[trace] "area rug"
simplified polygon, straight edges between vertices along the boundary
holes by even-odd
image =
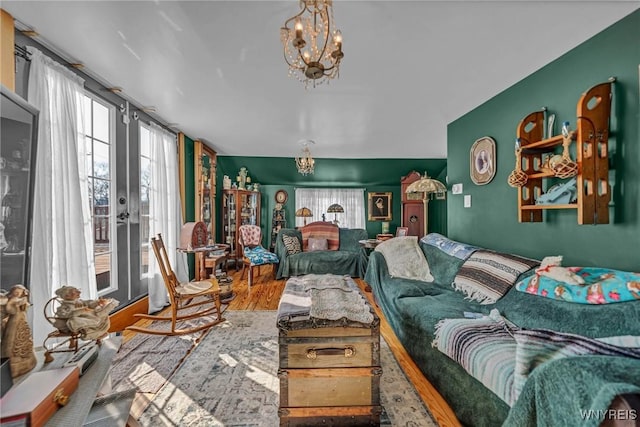
[[[278,336],[275,311],[228,311],[224,314],[227,321],[213,328],[202,340],[153,399],[138,420],[144,426],[275,426],[279,424],[278,409],[279,402],[278,355]],[[437,426],[400,368],[386,343],[381,339],[381,357],[383,373],[380,383],[381,391],[381,402],[384,408],[383,425],[404,426]]]
[[[164,336],[138,333],[131,339],[122,345],[114,359],[111,374],[112,388],[114,392],[118,392],[133,389],[142,393],[156,393],[171,376],[194,347],[197,342],[208,332],[206,330],[180,336]],[[215,313],[211,315],[179,322],[177,328],[186,328],[209,322],[217,317]],[[170,322],[162,321],[153,321],[149,327],[150,329],[161,330],[170,328]],[[223,313],[228,306],[223,304],[221,308]],[[185,310],[185,314],[189,311]]]

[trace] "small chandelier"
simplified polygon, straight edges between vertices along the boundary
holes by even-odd
[[[315,161],[311,155],[308,145],[311,144],[315,144],[315,142],[311,140],[304,140],[301,142],[303,146],[302,152],[302,156],[295,158],[297,168],[299,173],[303,175],[312,174],[314,173],[314,169]]]
[[[286,21],[280,32],[284,51],[284,56],[289,68],[289,75],[296,78],[305,84],[306,89],[311,81],[314,87],[338,76],[340,62],[344,56],[342,49],[342,36],[340,31],[334,27],[332,7],[332,0],[300,0],[300,12]],[[293,28],[289,27],[293,22]]]

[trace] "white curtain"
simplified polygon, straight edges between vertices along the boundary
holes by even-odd
[[[307,218],[307,223],[322,220],[322,214],[325,213],[325,217],[327,221],[333,221],[335,216],[339,222],[339,226],[343,228],[365,228],[364,188],[349,189],[331,188],[297,188],[295,191],[295,206],[296,210],[302,207],[306,207],[310,209],[313,215],[313,218]],[[344,213],[333,214],[327,212],[328,207],[336,202],[344,208]],[[303,218],[296,217],[296,226],[302,226],[304,223]]]
[[[149,207],[150,211],[150,236],[155,237],[158,233],[162,236],[172,268],[180,281],[186,281],[188,276],[186,265],[186,255],[176,253],[182,221],[179,187],[179,173],[176,136],[151,122],[150,130],[151,183]],[[149,313],[153,313],[158,311],[168,304],[168,296],[164,282],[155,257],[150,250],[149,263]]]
[[[31,56],[28,84],[28,101],[39,110],[38,134],[33,213],[32,244],[30,263],[30,289],[35,312],[33,319],[34,342],[39,346],[48,333],[53,330],[42,314],[43,305],[54,295],[55,290],[64,285],[73,285],[81,290],[83,299],[93,299],[97,297],[97,291],[93,251],[93,239],[88,191],[88,182],[85,160],[86,156],[82,125],[84,88],[84,80],[32,47],[26,47]]]

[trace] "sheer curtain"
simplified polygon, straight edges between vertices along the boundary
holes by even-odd
[[[326,213],[329,206],[335,203],[341,205],[344,209],[344,213],[338,213],[337,218],[340,227],[347,228],[365,228],[364,189],[362,188],[349,189],[329,188],[297,188],[295,191],[295,206],[296,210],[302,207],[306,207],[310,209],[313,215],[313,218],[307,218],[307,223],[322,220],[322,214],[325,213],[327,221],[334,221],[334,214]],[[302,226],[304,222],[302,218],[296,217],[296,226]]]
[[[72,285],[82,290],[82,299],[94,299],[97,295],[92,232],[86,163],[86,156],[82,125],[82,114],[84,91],[84,80],[32,47],[27,47],[31,60],[28,82],[28,101],[39,110],[38,136],[34,196],[31,257],[30,268],[30,287],[33,305],[37,309],[33,319],[34,341],[38,346],[52,329],[51,325],[46,321],[41,311],[45,304],[54,294],[55,290],[64,285]]]
[[[185,254],[178,254],[176,250],[178,246],[180,230],[182,225],[182,219],[179,189],[179,173],[176,136],[153,123],[150,123],[150,153],[151,175],[149,208],[150,218],[150,227],[149,234],[152,238],[161,233],[171,265],[180,281],[186,281],[188,277]],[[150,250],[149,259],[149,313],[157,312],[167,305],[169,301],[165,285],[154,254]]]

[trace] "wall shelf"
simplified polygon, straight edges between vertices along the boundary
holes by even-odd
[[[543,154],[550,154],[563,145],[563,135],[558,135],[543,139],[545,125],[545,111],[537,111],[528,115],[518,124],[516,134],[521,144],[521,169],[527,176],[527,182],[518,188],[518,222],[543,222],[543,210],[576,209],[578,224],[609,224],[609,204],[611,197],[610,193],[608,155],[609,122],[611,107],[612,85],[616,79],[612,78],[607,82],[596,85],[583,93],[577,104],[576,132],[571,137],[576,142],[577,184],[577,203],[561,204],[536,204],[536,200],[541,196],[549,185],[546,179],[557,177],[553,171],[543,167],[545,161]]]

